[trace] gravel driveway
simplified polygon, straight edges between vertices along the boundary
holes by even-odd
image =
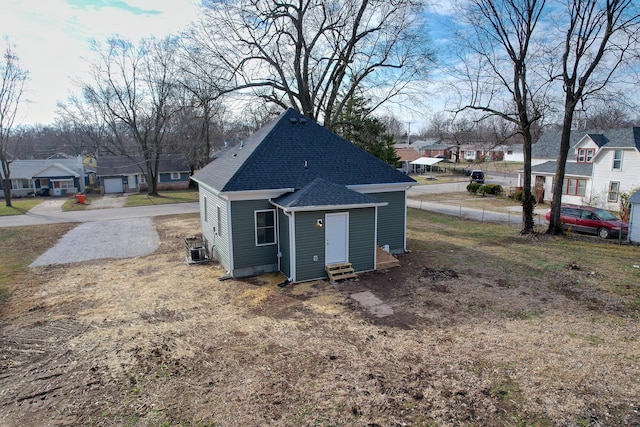
[[[91,222],[80,224],[65,235],[50,249],[38,258],[30,265],[31,267],[55,264],[63,264],[108,258],[129,258],[148,254],[154,252],[158,246],[159,237],[155,229],[151,218],[135,218],[118,220]]]

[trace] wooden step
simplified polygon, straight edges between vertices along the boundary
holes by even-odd
[[[351,264],[352,263],[344,262],[342,263],[335,263],[326,265],[325,268],[330,282],[333,283],[337,282],[339,280],[343,280],[357,278],[357,276]]]
[[[398,259],[392,255],[388,253],[381,248],[377,246],[376,259],[376,270],[384,270],[400,266],[400,263]]]

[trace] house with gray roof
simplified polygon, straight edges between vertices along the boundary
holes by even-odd
[[[96,177],[102,194],[109,194],[146,191],[148,187],[145,176],[146,164],[143,156],[104,156],[97,159]],[[189,179],[191,172],[189,164],[182,155],[174,154],[161,154],[158,166],[158,190],[176,190],[189,188]]]
[[[633,192],[640,187],[640,127],[607,130],[603,131],[599,130],[572,131],[571,135],[569,155],[565,168],[565,177],[562,192],[562,203],[596,206],[611,210],[619,210],[620,194]],[[534,192],[540,200],[550,201],[553,197],[553,181],[556,171],[560,142],[560,130],[545,132],[537,142],[532,145],[532,181],[534,185]],[[521,180],[522,171],[519,171]]]
[[[201,226],[203,238],[210,254],[219,261],[231,277],[242,277],[277,271],[284,273],[291,282],[299,282],[326,278],[327,266],[348,262],[356,273],[375,270],[378,248],[383,247],[394,253],[406,252],[406,190],[416,182],[408,176],[290,108],[239,145],[230,147],[192,177],[199,187]]]
[[[72,158],[41,159],[33,160],[13,160],[10,164],[10,173],[12,197],[22,197],[34,195],[68,196],[85,191],[84,168],[82,156]],[[0,196],[5,196],[2,187],[2,183],[0,179]],[[0,174],[4,175],[1,169]]]

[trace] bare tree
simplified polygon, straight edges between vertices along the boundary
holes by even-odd
[[[603,103],[596,105],[592,108],[588,112],[585,118],[585,128],[603,130],[634,126],[633,125],[634,121],[629,114],[628,110],[618,106],[610,104],[606,105]]]
[[[103,120],[101,109],[86,104],[84,99],[75,95],[68,98],[67,103],[58,103],[57,120],[58,126],[66,130],[72,145],[82,154],[90,154],[98,156],[109,152],[110,143],[113,139],[109,130],[107,123]]]
[[[325,127],[332,128],[347,99],[351,99],[357,88],[365,90],[367,97],[375,100],[372,111],[385,102],[409,91],[410,84],[423,78],[433,60],[425,39],[420,0],[332,0],[328,1],[306,0],[279,1],[255,0],[234,0],[224,1],[204,0],[204,18],[194,30],[198,35],[193,37],[201,42],[200,53],[209,58],[215,58],[227,71],[221,80],[226,82],[226,90],[238,93],[247,92],[281,108],[293,107],[315,120],[324,121]]]
[[[2,82],[0,88],[0,161],[2,169],[2,173],[5,203],[7,207],[12,207],[11,196],[11,188],[9,146],[11,138],[11,134],[23,93],[25,83],[28,77],[28,72],[20,66],[19,59],[13,48],[8,42],[0,64],[0,72],[2,75]]]
[[[178,125],[178,130],[188,142],[186,149],[191,153],[190,163],[197,168],[204,166],[211,160],[211,154],[215,147],[214,138],[217,138],[217,143],[221,148],[224,144],[224,116],[228,110],[222,103],[222,98],[228,90],[228,84],[225,80],[225,71],[212,56],[201,54],[200,46],[205,42],[201,38],[204,34],[193,29],[182,34],[180,38],[179,61],[179,81],[183,90],[183,100],[184,110],[180,112],[179,119],[182,125]]]
[[[545,0],[470,0],[464,15],[471,33],[464,38],[471,53],[464,59],[463,76],[470,89],[468,103],[464,104],[461,110],[470,109],[485,113],[486,117],[497,116],[517,126],[516,132],[522,136],[523,143],[524,163],[522,234],[534,233],[533,211],[535,202],[531,192],[531,148],[533,141],[532,129],[535,123],[542,119],[547,102],[544,96],[545,81],[538,81],[529,73],[536,57],[534,36],[545,6]]]
[[[160,40],[152,38],[142,40],[138,47],[126,40],[115,38],[108,40],[104,48],[97,43],[93,46],[98,59],[92,66],[92,82],[85,84],[82,89],[84,108],[93,108],[110,134],[111,144],[110,149],[116,154],[128,156],[142,156],[145,162],[139,166],[148,184],[148,195],[157,195],[158,171],[160,157],[166,150],[171,120],[180,107],[177,102],[176,90],[178,85],[177,70],[175,62],[176,46],[175,39],[170,37]]]
[[[565,175],[565,167],[570,146],[570,140],[574,114],[579,103],[606,88],[612,82],[617,71],[621,69],[629,57],[637,58],[640,20],[637,3],[633,0],[572,0],[567,3],[567,13],[568,21],[561,51],[562,55],[560,77],[564,93],[564,111],[560,145],[554,180],[554,188],[548,234],[558,234],[564,231],[560,220],[562,193]]]

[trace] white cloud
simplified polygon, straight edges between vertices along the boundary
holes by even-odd
[[[21,113],[22,123],[51,123],[55,118],[56,105],[58,101],[64,101],[74,89],[72,78],[83,74],[88,67],[84,58],[90,58],[90,39],[103,40],[114,34],[135,41],[152,34],[159,37],[182,30],[196,15],[198,0],[72,0],[68,2],[63,0],[0,0],[2,12],[0,16],[0,36],[7,37],[16,47],[22,67],[30,71],[30,80],[27,84],[25,96],[30,100]]]

